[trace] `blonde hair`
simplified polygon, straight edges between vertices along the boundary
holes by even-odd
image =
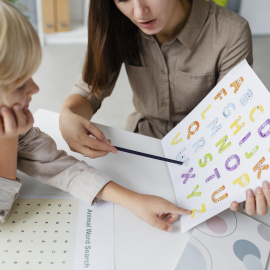
[[[28,80],[37,69],[39,67],[41,60],[41,48],[38,36],[36,32],[30,23],[23,14],[22,14],[11,4],[4,0],[0,0],[0,91],[4,91],[6,93],[14,90]]]

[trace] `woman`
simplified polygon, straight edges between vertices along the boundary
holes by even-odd
[[[247,21],[235,13],[217,5],[213,1],[197,0],[128,0],[124,1],[116,0],[92,0],[89,11],[88,36],[88,42],[87,53],[81,77],[74,87],[73,94],[66,99],[60,117],[60,128],[63,136],[73,151],[79,152],[89,157],[94,158],[117,152],[102,132],[95,127],[89,120],[99,108],[104,98],[110,95],[117,80],[122,63],[125,65],[133,93],[133,100],[136,111],[130,115],[127,121],[127,130],[158,138],[162,138],[198,104],[226,73],[245,58],[251,66],[253,62],[252,51],[252,39],[250,29]],[[247,198],[247,213],[252,214],[256,211],[255,202],[259,197],[261,203],[257,204],[257,211],[261,214],[267,213],[267,200],[270,206],[270,193],[266,198],[260,187],[259,192]],[[238,203],[234,202],[232,209],[238,209]]]

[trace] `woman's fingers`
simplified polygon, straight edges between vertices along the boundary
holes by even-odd
[[[100,151],[108,152],[117,153],[117,149],[113,146],[111,145],[109,140],[107,140],[103,132],[97,128],[94,124],[88,121],[85,127],[87,131],[86,135],[88,133],[95,137],[95,138],[88,136],[88,141],[85,145],[92,149]]]
[[[62,135],[68,144],[71,150],[82,154],[88,157],[93,158],[104,156],[111,152],[113,153],[117,153],[117,149],[111,145],[109,140],[107,140],[103,132],[100,130],[92,123],[88,120],[80,116],[67,111],[67,114],[60,114],[60,127]]]
[[[95,158],[104,156],[111,152],[114,152],[114,147],[113,147],[109,144],[100,141],[93,137],[88,135],[88,131],[82,129],[71,139],[73,140],[69,140],[69,146],[71,150],[82,154],[90,158]]]
[[[240,204],[238,202],[234,201],[233,201],[230,206],[230,209],[233,211],[238,211],[239,207]]]
[[[84,140],[85,141],[84,145],[89,147],[91,149],[98,151],[110,152],[117,153],[117,150],[113,146],[108,143],[101,141],[97,140],[97,139],[90,136],[83,136],[85,137]]]
[[[255,190],[255,195],[252,189],[247,189],[246,191],[245,212],[249,215],[251,216],[257,213],[262,216],[266,214],[270,205],[270,184],[267,180],[262,183],[262,188],[258,186]],[[239,205],[237,202],[233,202],[230,207],[232,211],[237,211],[239,207]]]
[[[104,156],[111,152],[113,153],[117,153],[117,149],[111,145],[110,146],[110,141],[106,139],[102,131],[97,128],[94,124],[87,120],[82,118],[81,124],[81,128],[76,130],[76,132],[71,138],[69,145],[71,150],[78,152],[90,158],[95,158]]]
[[[85,157],[86,156],[92,159],[105,156],[109,153],[110,153],[110,152],[98,150],[95,150],[85,146],[80,149],[83,149],[78,152],[82,153]]]
[[[87,131],[100,141],[102,142],[106,142],[107,144],[107,140],[103,132],[96,127],[92,122],[86,120],[86,122],[85,127]]]
[[[265,196],[261,187],[257,187],[255,190],[256,202],[256,206],[257,212],[258,214],[263,216],[264,215],[267,213],[268,207],[267,209],[267,204]]]
[[[252,216],[253,215],[256,213],[256,203],[254,193],[252,189],[247,189],[246,192],[245,210],[245,211],[247,214]]]
[[[262,185],[262,189],[265,196],[268,207],[270,207],[270,183],[267,181],[263,181]]]
[[[82,140],[81,138],[81,147],[80,145],[79,148],[77,144],[76,151],[92,159],[104,156],[113,151],[115,151],[111,149],[111,145],[107,144],[108,143],[101,142],[96,139],[85,134],[84,135]]]

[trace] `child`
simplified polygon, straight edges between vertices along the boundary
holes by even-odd
[[[33,127],[33,117],[28,108],[32,96],[40,90],[31,77],[38,67],[41,60],[41,50],[38,37],[34,29],[24,16],[12,5],[4,0],[0,0],[0,224],[5,221],[21,187],[20,181],[16,176],[17,169],[33,177],[39,181],[56,187],[66,191],[90,205],[94,203],[97,199],[101,199],[122,205],[131,211],[144,221],[164,231],[172,231],[171,224],[178,218],[179,214],[188,214],[192,212],[180,208],[162,198],[155,196],[139,194],[116,184],[103,174],[85,163],[67,155],[64,151],[58,151],[54,142],[48,135]]]

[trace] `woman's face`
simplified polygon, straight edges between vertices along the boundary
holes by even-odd
[[[5,94],[4,93],[0,93],[0,108],[3,106],[13,107],[16,103],[16,105],[20,105],[22,109],[23,108],[28,107],[33,95],[39,92],[39,88],[35,83],[32,78],[29,78],[23,85],[12,91]]]
[[[183,13],[183,5],[181,4],[181,0],[114,0],[115,3],[118,9],[146,34],[151,35],[162,34],[167,35],[174,30],[173,28],[177,27],[180,18],[179,11],[181,15]]]

